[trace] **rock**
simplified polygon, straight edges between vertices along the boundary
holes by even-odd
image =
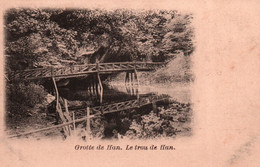
[[[70,81],[69,79],[62,79],[58,81],[57,86],[59,87],[63,87],[68,85]]]
[[[43,102],[47,104],[45,105],[48,105],[54,101],[55,100],[55,96],[51,95],[52,94],[47,94],[45,98],[45,102]]]

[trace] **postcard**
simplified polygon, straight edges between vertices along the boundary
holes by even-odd
[[[165,0],[139,1],[100,0],[94,1],[12,1],[2,1],[1,14],[1,68],[1,93],[1,165],[6,166],[58,167],[63,166],[140,166],[227,167],[259,166],[260,162],[260,117],[259,113],[260,105],[260,38],[259,1],[219,1],[215,0],[205,1],[169,1]]]

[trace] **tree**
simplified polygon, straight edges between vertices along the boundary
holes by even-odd
[[[6,53],[10,58],[10,67],[21,69],[52,65],[57,63],[64,64],[65,60],[73,61],[75,64],[80,63],[80,55],[75,54],[84,48],[87,53],[88,49],[98,51],[104,49],[103,55],[99,57],[100,61],[129,61],[145,59],[151,61],[163,61],[180,49],[186,55],[192,54],[193,48],[193,30],[191,27],[191,15],[180,14],[175,11],[155,10],[125,10],[121,9],[110,11],[98,9],[91,10],[89,9],[83,9],[79,10],[69,9],[50,10],[46,9],[11,9],[5,13],[6,47]],[[94,57],[99,55],[97,54],[91,56]]]

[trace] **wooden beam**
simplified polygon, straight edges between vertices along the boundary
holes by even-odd
[[[136,84],[139,86],[139,80],[136,68],[134,71]]]
[[[59,115],[59,116],[61,119],[64,124],[66,121],[66,120],[63,114],[61,106],[59,102],[60,99],[57,85],[54,77],[52,77],[52,78],[54,85],[56,93],[56,111]],[[65,136],[68,136],[69,135],[69,131],[68,127],[64,127],[63,129],[65,134]]]
[[[95,86],[96,95],[99,96],[99,83],[98,79],[96,79]],[[97,77],[96,76],[96,78],[97,78]]]
[[[128,84],[129,82],[129,72],[127,70],[125,80],[125,84]]]
[[[52,129],[56,128],[60,128],[68,125],[73,124],[75,128],[75,123],[84,121],[90,119],[91,119],[95,117],[100,115],[100,113],[97,113],[93,115],[89,115],[89,117],[85,117],[78,119],[75,120],[75,117],[73,117],[73,120],[62,124],[49,127],[36,130],[28,132],[18,134],[9,136],[8,138],[18,137],[21,136],[28,135],[34,133],[35,133]],[[108,111],[105,113],[104,114],[115,112],[116,112],[127,109],[125,107],[121,108],[117,106],[120,104],[122,104],[122,102],[115,104],[117,109],[118,110]],[[152,103],[150,102],[146,102],[146,99],[145,101],[141,103],[141,100],[143,99],[138,100],[139,103],[140,101],[139,107],[146,105]],[[157,101],[165,100],[169,98],[170,97],[165,97],[161,99],[158,98],[152,101],[154,104]],[[128,109],[136,107],[131,105]],[[133,103],[137,103],[136,99]],[[95,110],[95,108],[92,109]]]
[[[73,126],[74,132],[76,128],[75,121],[75,112],[73,110],[72,115],[73,122]]]
[[[70,115],[68,108],[67,99],[64,98],[63,102],[64,101],[65,112],[63,113],[65,117],[67,119],[66,123],[67,121],[70,122],[72,121],[72,119]],[[70,136],[71,134],[71,125],[68,125],[67,127],[69,134]]]
[[[40,132],[50,130],[52,129],[64,127],[73,123],[81,122],[87,120],[87,117],[84,117],[73,121],[67,122],[63,124],[53,126],[40,129],[35,130],[28,132],[18,134],[14,135],[8,136],[8,138],[12,138],[22,136],[31,134]],[[94,115],[90,115],[89,117],[90,119],[95,117],[96,116],[100,114],[96,114]]]
[[[101,80],[99,73],[97,73],[98,81],[100,88],[100,104],[102,104],[103,94],[103,88]]]
[[[92,86],[93,96],[95,96],[95,78],[93,74],[92,76]]]
[[[90,124],[90,109],[91,108],[87,107],[87,112],[86,110],[87,115],[86,118],[87,116],[86,125],[86,139],[89,140],[90,138],[91,133]]]
[[[149,63],[141,62],[129,62],[107,63],[99,63],[97,62],[96,64],[78,65],[73,66],[69,67],[53,68],[54,67],[43,69],[33,69],[21,71],[17,71],[14,75],[14,77],[10,77],[10,78],[26,80],[34,80],[42,78],[48,78],[52,77],[59,78],[65,78],[78,77],[85,76],[85,74],[89,74],[98,72],[102,73],[111,72],[120,72],[125,71],[140,70],[144,70],[149,71],[155,69],[155,67],[164,65],[167,63],[159,62],[153,62]],[[112,70],[111,68],[112,65]]]
[[[134,81],[133,72],[130,72],[131,78],[131,83],[133,86]]]
[[[56,105],[58,105],[59,94],[58,90],[55,79],[53,76],[52,79],[54,86],[56,94]]]

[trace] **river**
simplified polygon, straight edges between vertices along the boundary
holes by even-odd
[[[157,85],[142,84],[138,85],[126,84],[123,82],[111,82],[108,84],[103,84],[103,95],[101,100],[100,95],[100,91],[94,91],[94,89],[88,86],[72,86],[63,88],[59,88],[60,96],[68,100],[69,108],[76,108],[81,106],[93,108],[98,108],[98,106],[102,106],[101,111],[102,109],[105,113],[99,117],[91,120],[91,134],[93,138],[110,139],[119,138],[142,139],[163,137],[168,138],[174,138],[179,134],[189,135],[191,131],[190,123],[191,119],[190,98],[190,84],[186,83],[157,84]],[[76,118],[85,116],[87,112],[80,110],[73,110],[76,114]],[[77,124],[78,127],[82,128],[86,127],[86,123]],[[166,99],[161,97],[167,97]],[[84,132],[82,136],[84,137]]]

